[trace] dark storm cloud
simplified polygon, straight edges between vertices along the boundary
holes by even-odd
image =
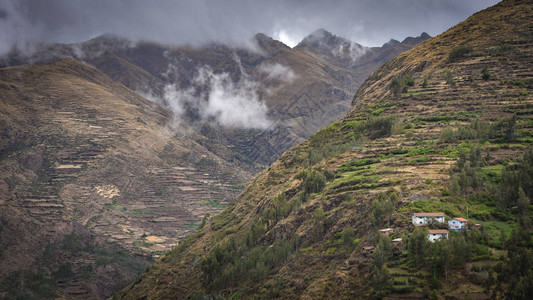
[[[20,49],[30,48],[37,42],[58,42],[67,43],[80,42],[105,33],[112,33],[136,40],[142,39],[175,44],[194,44],[216,41],[242,44],[249,40],[255,33],[262,32],[275,38],[294,43],[320,27],[365,45],[380,45],[391,38],[402,39],[407,36],[415,36],[426,30],[430,35],[438,34],[466,18],[473,13],[496,3],[495,0],[472,1],[456,0],[408,0],[404,1],[392,0],[291,0],[287,1],[277,0],[262,1],[242,0],[197,0],[193,1],[165,0],[152,1],[130,0],[46,0],[0,0],[0,53],[6,53],[14,44]]]

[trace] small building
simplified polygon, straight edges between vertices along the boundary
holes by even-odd
[[[396,245],[402,242],[404,240],[401,238],[397,238],[392,240],[392,245]]]
[[[390,235],[393,231],[393,229],[391,228],[387,228],[379,230],[381,234],[386,236]]]
[[[423,226],[427,225],[431,223],[444,223],[445,221],[445,217],[443,213],[428,213],[422,212],[424,213],[413,213],[412,218],[412,224],[416,226]]]
[[[437,229],[435,230],[429,230],[428,233],[428,239],[430,242],[434,242],[443,238],[448,239],[448,231],[446,230],[441,229]]]
[[[448,221],[449,228],[452,230],[456,230],[454,231],[466,229],[468,221],[467,219],[461,218],[453,218],[452,220]]]
[[[363,247],[363,252],[364,252],[368,253],[373,252],[374,248],[374,246],[365,246],[367,247]]]

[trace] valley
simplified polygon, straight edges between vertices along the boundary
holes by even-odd
[[[353,98],[351,110],[345,117],[321,130],[288,151],[247,185],[238,199],[151,267],[119,295],[121,299],[186,297],[196,299],[211,297],[246,299],[260,298],[329,299],[384,298],[388,299],[463,298],[528,299],[531,292],[531,209],[532,139],[531,108],[533,104],[531,65],[532,50],[530,31],[533,16],[531,4],[525,1],[504,1],[474,15],[445,32],[400,55],[376,70],[364,83]],[[426,227],[412,225],[413,213],[441,213],[447,221],[453,218],[467,218],[469,230],[453,231],[446,225],[433,224]],[[449,238],[433,243],[428,240],[429,229],[442,231],[450,229]]]
[[[0,113],[0,260],[3,266],[0,272],[0,296],[4,298],[105,298],[132,281],[146,266],[162,257],[185,237],[195,232],[236,199],[251,178],[275,160],[281,153],[339,117],[349,109],[351,97],[366,75],[390,57],[373,57],[363,72],[351,63],[313,54],[311,46],[304,51],[294,50],[260,33],[255,38],[262,52],[258,53],[216,45],[199,49],[171,47],[145,42],[136,45],[114,36],[104,36],[77,46],[83,48],[86,57],[75,56],[72,45],[49,45],[28,57],[11,55],[0,69],[1,108]],[[229,126],[221,121],[219,114],[203,116],[200,111],[211,98],[188,98],[178,110],[168,95],[170,86],[208,96],[218,80],[237,90],[221,90],[231,97],[243,91],[262,97],[273,125],[268,128]],[[388,49],[389,55],[397,54],[417,43],[400,43],[396,50]],[[214,83],[197,84],[202,73]],[[249,85],[259,87],[252,90],[238,90]],[[381,53],[381,48],[376,47],[368,53]],[[172,65],[178,71],[168,72]]]

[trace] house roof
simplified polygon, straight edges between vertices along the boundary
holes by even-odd
[[[429,230],[429,233],[432,234],[448,234],[448,231],[443,229],[437,229],[435,230]]]
[[[421,213],[413,213],[414,216],[419,217],[444,217],[444,214],[439,212],[437,213],[429,213],[423,212]]]
[[[468,220],[464,218],[454,218],[454,219],[459,221],[462,222],[468,222]]]

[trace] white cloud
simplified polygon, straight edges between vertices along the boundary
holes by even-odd
[[[331,51],[334,56],[338,56],[342,57],[347,55],[349,57],[355,62],[356,60],[365,54],[368,49],[368,48],[360,45],[354,42],[347,42],[349,41],[341,43],[337,48],[332,49],[332,51]]]
[[[260,67],[260,71],[266,74],[268,79],[283,81],[283,82],[288,83],[292,82],[296,77],[295,73],[294,73],[290,67],[282,65],[278,63],[275,63],[271,64],[265,64]]]
[[[173,112],[177,118],[185,114],[185,106],[189,106],[196,110],[199,116],[205,120],[213,121],[222,126],[235,128],[258,129],[264,130],[273,125],[268,116],[268,108],[260,97],[261,91],[268,91],[263,85],[251,79],[243,70],[239,81],[234,82],[228,73],[214,73],[212,69],[206,66],[198,69],[197,73],[188,88],[180,89],[174,84],[167,84],[164,89],[162,98],[157,98],[153,93],[145,92],[137,92],[149,100],[161,102]],[[169,66],[169,72],[177,69],[173,66]],[[287,76],[280,73],[278,76]]]
[[[210,90],[207,97],[207,104],[205,108],[202,112],[205,118],[215,118],[217,122],[223,126],[241,128],[266,129],[272,124],[267,115],[268,109],[264,102],[259,98],[258,91],[261,87],[257,82],[244,78],[235,83],[230,78],[228,73],[214,74],[210,69],[204,68],[201,75],[205,77],[210,84]]]
[[[292,48],[296,46],[298,44],[299,40],[299,39],[296,38],[289,35],[285,30],[281,30],[281,31],[275,33],[273,38]]]

